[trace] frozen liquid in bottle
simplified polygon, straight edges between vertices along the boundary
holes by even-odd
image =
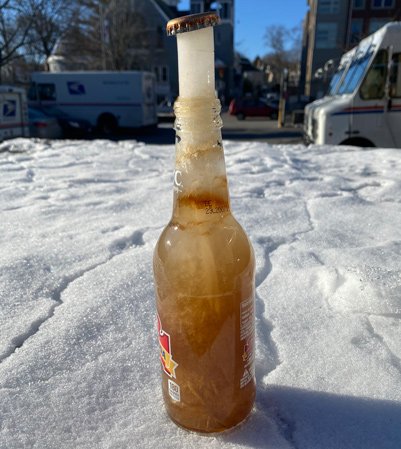
[[[216,149],[212,147],[194,158],[196,170],[191,170],[185,182],[198,186],[200,180],[215,178],[207,184],[214,187],[176,193],[173,218],[161,235],[155,252],[154,269],[157,288],[157,307],[159,318],[159,332],[168,334],[170,342],[169,353],[173,362],[173,369],[162,374],[163,394],[168,413],[175,422],[189,429],[207,432],[216,432],[231,428],[247,417],[253,405],[255,393],[253,371],[254,319],[253,303],[254,297],[254,259],[252,249],[245,233],[230,213],[227,192],[226,178],[217,169],[214,177],[207,168],[210,164],[217,168],[220,157]]]
[[[173,421],[188,429],[203,432],[218,432],[231,428],[244,420],[251,411],[255,399],[254,360],[254,257],[252,248],[244,231],[231,214],[220,129],[205,111],[213,109],[217,99],[205,98],[203,107],[199,107],[199,99],[179,99],[177,103],[185,106],[176,108],[179,122],[181,113],[187,120],[177,132],[175,184],[173,215],[170,222],[161,234],[154,253],[154,273],[155,277],[163,395],[167,412]],[[196,128],[190,128],[189,124],[196,124]]]

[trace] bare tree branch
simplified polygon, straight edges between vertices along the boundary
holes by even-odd
[[[23,46],[27,37],[28,29],[28,23],[26,27],[20,25],[19,20],[19,11],[18,4],[13,0],[4,0],[0,6],[0,67],[21,56],[19,51]]]
[[[266,29],[265,38],[266,46],[268,47],[269,51],[262,59],[269,69],[274,75],[275,79],[279,80],[282,72],[284,68],[295,71],[300,63],[301,45],[301,26],[295,27],[290,29],[282,25],[271,25]]]
[[[74,14],[76,3],[74,0],[15,0],[19,2],[21,12],[20,17],[21,23],[25,24],[30,23],[30,29],[27,37],[26,48],[27,54],[33,55],[40,59],[45,60],[50,56],[58,41],[67,31],[71,23],[71,18]]]

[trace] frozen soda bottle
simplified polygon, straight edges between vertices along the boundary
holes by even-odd
[[[255,266],[253,250],[245,233],[231,213],[221,133],[220,103],[215,94],[213,27],[218,21],[218,16],[213,13],[203,13],[175,19],[167,23],[167,33],[177,36],[179,75],[179,97],[175,103],[176,157],[174,177],[174,197],[172,218],[160,236],[154,252],[154,275],[156,292],[158,336],[162,371],[162,391],[167,412],[173,421],[184,428],[200,432],[220,432],[233,427],[245,419],[252,409],[255,397],[254,354],[254,274]]]

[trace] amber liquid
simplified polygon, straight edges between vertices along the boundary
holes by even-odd
[[[166,409],[172,420],[182,427],[199,432],[220,432],[233,427],[245,419],[252,409],[255,397],[254,359],[254,254],[246,234],[230,212],[223,151],[219,145],[203,151],[190,161],[180,165],[184,187],[180,184],[175,193],[173,218],[161,234],[154,253],[154,272],[156,287],[157,310],[163,333],[168,333],[170,340],[170,354],[175,363],[173,372],[162,369],[162,387]],[[171,394],[171,381],[179,393]]]

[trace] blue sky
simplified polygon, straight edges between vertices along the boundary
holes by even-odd
[[[307,0],[235,0],[235,43],[236,49],[251,59],[253,59],[258,55],[263,56],[268,50],[264,42],[264,36],[266,27],[270,25],[284,25],[290,28],[299,25],[303,19],[307,10]],[[180,9],[189,9],[189,0],[181,0]]]

